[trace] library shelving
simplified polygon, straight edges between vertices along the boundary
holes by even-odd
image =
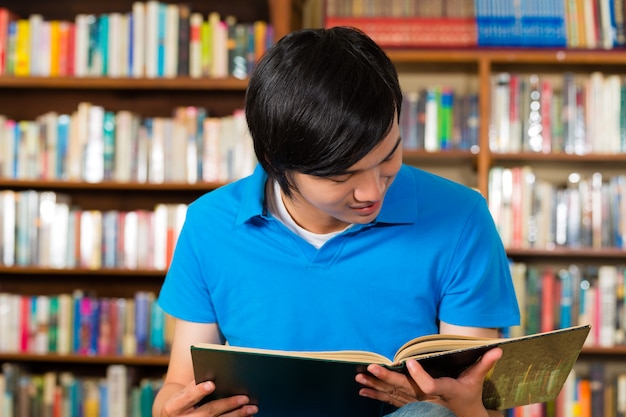
[[[568,174],[575,171],[624,175],[626,163],[626,152],[573,154],[532,152],[495,152],[490,149],[490,129],[493,95],[493,76],[504,72],[546,75],[556,80],[555,88],[560,88],[562,74],[569,71],[586,78],[593,72],[626,76],[626,50],[596,50],[489,48],[390,49],[386,52],[397,66],[403,88],[409,91],[440,83],[448,84],[465,93],[476,93],[478,98],[478,144],[471,149],[430,152],[406,149],[404,156],[406,162],[430,170],[475,188],[489,199],[489,172],[495,167],[531,166],[554,183],[565,184]],[[82,101],[93,103],[112,111],[128,110],[146,117],[169,117],[177,106],[204,106],[213,116],[224,117],[242,106],[246,79],[202,77],[198,78],[180,77],[167,78],[14,76],[0,74],[0,114],[16,120],[34,120],[45,112],[72,113]],[[133,297],[137,291],[158,292],[165,271],[152,268],[68,268],[0,266],[0,292],[35,295],[69,293],[77,289],[93,292],[103,297]],[[188,183],[184,182],[146,183],[106,181],[98,182],[0,178],[0,190],[50,190],[71,195],[72,202],[87,210],[152,210],[157,203],[186,203],[220,185],[221,181]],[[165,370],[166,360],[164,355],[146,355],[142,356],[29,354],[0,352],[0,363],[18,363],[37,371],[68,369],[81,372],[92,366],[92,374],[111,364],[123,364],[142,369],[149,375],[159,375]],[[224,16],[232,14],[247,22],[263,19],[273,24],[275,40],[299,25],[300,1],[272,0],[265,2],[238,0],[226,2],[195,0],[187,3],[204,14],[215,11]],[[625,247],[573,248],[562,246],[551,248],[523,246],[506,248],[512,261],[541,265],[609,265],[624,266],[626,259]],[[0,4],[24,17],[37,12],[47,19],[72,19],[78,14],[124,12],[131,9],[133,2],[129,0],[78,2],[74,0],[21,2],[4,0]],[[589,346],[583,352],[582,360],[626,362],[624,346],[603,347]]]
[[[0,66],[0,113],[6,120],[34,122],[44,114],[74,114],[83,102],[112,113],[128,112],[140,118],[172,118],[176,108],[204,109],[208,117],[225,118],[242,108],[247,78],[231,74],[191,76],[188,69],[182,75],[164,76],[161,72],[154,76],[132,74],[129,68],[125,74],[51,74],[49,67],[43,73],[17,74]],[[127,267],[107,267],[103,264],[54,266],[54,259],[42,266],[33,262],[21,265],[13,258],[7,265],[0,259],[0,298],[14,295],[27,296],[34,307],[38,296],[54,297],[61,294],[77,297],[135,300],[138,293],[151,295],[147,298],[152,301],[162,283],[166,268],[140,264]],[[86,211],[111,212],[152,211],[158,205],[185,205],[202,194],[223,184],[228,180],[173,180],[147,181],[106,179],[90,182],[82,178],[39,178],[27,176],[8,176],[0,174],[0,192],[25,193],[51,193],[70,198],[71,205]],[[188,6],[190,12],[198,13],[206,23],[212,14],[223,21],[234,17],[233,21],[251,25],[256,22],[265,22],[274,32],[267,31],[267,46],[293,29],[297,23],[299,2],[288,0],[251,1],[247,0],[168,2],[120,0],[81,2],[73,0],[62,0],[54,4],[39,0],[25,2],[1,0],[0,7],[11,11],[16,19],[29,20],[34,14],[39,22],[76,22],[79,15],[97,19],[105,14],[109,17],[130,16],[135,6]],[[166,352],[161,347],[131,354],[111,349],[105,353],[67,351],[63,353],[32,351],[32,345],[29,351],[0,351],[3,389],[15,389],[21,383],[15,379],[30,375],[37,389],[41,375],[55,373],[58,382],[66,376],[104,379],[112,366],[123,365],[128,383],[139,385],[148,378],[161,379],[167,364]],[[3,331],[10,325],[4,310],[0,309]],[[60,52],[43,50],[42,54],[51,59]],[[51,245],[62,245],[59,236],[52,236]],[[43,409],[31,408],[30,415],[37,415]],[[7,335],[3,333],[1,345],[6,348]],[[91,42],[103,40],[92,33]],[[148,240],[137,243],[148,248]],[[9,40],[0,38],[10,49]],[[107,33],[113,37],[114,30]]]

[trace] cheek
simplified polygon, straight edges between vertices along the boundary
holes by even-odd
[[[395,177],[400,169],[402,164],[402,159],[400,158],[395,158],[394,160],[390,161],[390,163],[383,166],[381,170],[381,176],[386,177]]]
[[[349,197],[350,193],[348,187],[336,186],[330,187],[318,187],[310,188],[305,197],[312,205],[319,207],[325,207],[329,208],[342,203]]]

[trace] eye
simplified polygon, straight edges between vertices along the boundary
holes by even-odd
[[[351,176],[350,174],[342,174],[344,175],[339,175],[328,177],[329,180],[335,183],[344,183],[348,181]]]

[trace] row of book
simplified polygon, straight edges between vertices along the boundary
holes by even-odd
[[[509,0],[429,0],[425,1],[397,0],[387,2],[372,0],[327,0],[323,9],[323,18],[325,27],[348,25],[360,27],[384,47],[480,46],[521,47],[561,47],[594,49],[598,48],[609,49],[626,45],[624,25],[625,13],[624,0],[563,0],[549,1],[527,0],[523,1]]]
[[[154,0],[133,2],[131,10],[97,14],[78,14],[71,20],[48,20],[39,13],[20,17],[8,9],[0,7],[0,75],[31,76],[73,76],[144,77],[151,78],[184,76],[220,78],[230,76],[244,79],[250,74],[260,57],[273,43],[273,28],[266,21],[240,22],[232,15],[222,17],[217,11],[206,15],[193,10],[187,4],[172,4]]]
[[[2,365],[2,373],[0,373],[0,415],[10,417],[152,417],[151,410],[155,395],[162,386],[162,378],[137,377],[133,369],[119,364],[109,365],[103,377],[87,377],[67,371],[59,372],[32,373],[18,364],[7,362]]]
[[[450,150],[465,150],[477,152],[479,137],[478,95],[474,93],[462,94],[449,87],[436,85],[416,91],[404,92],[400,124],[404,149],[413,150],[425,150],[431,152]]]
[[[68,195],[51,191],[19,190],[0,190],[0,266],[29,266],[46,268],[125,269],[141,269],[165,271],[169,265],[187,210],[187,204],[158,203],[153,210],[88,210],[75,206]]]
[[[147,291],[137,291],[133,298],[102,297],[80,290],[76,290],[71,293],[47,295],[24,295],[0,292],[0,327],[2,334],[0,342],[0,353],[57,354],[61,355],[102,356],[162,355],[169,352],[173,335],[173,319],[162,310],[156,301],[154,293]]]
[[[626,344],[626,265],[603,264],[599,265],[583,265],[575,264],[559,266],[545,266],[520,262],[510,262],[511,273],[521,313],[521,324],[510,329],[510,335],[515,336],[550,331],[577,325],[590,324],[591,330],[585,342],[585,346],[598,346],[605,347],[622,346]]]
[[[363,30],[382,47],[422,47],[445,46],[477,46],[477,32],[474,8],[474,0],[446,0],[428,1],[406,0],[379,1],[373,0],[328,0],[321,5],[323,20],[320,24],[326,27],[341,26],[354,26]]]
[[[501,73],[492,76],[491,91],[491,110],[489,130],[489,145],[492,152],[526,152],[583,154],[594,153],[626,153],[626,81],[622,76],[614,74],[605,74],[596,71],[588,75],[576,75],[568,71],[560,77],[562,82],[549,77],[535,74]]]
[[[567,184],[561,185],[539,178],[531,166],[494,167],[489,171],[488,192],[489,207],[504,245],[509,248],[525,248],[552,249],[556,247],[577,248],[617,248],[626,249],[626,175],[619,175],[607,178],[597,171],[588,177],[584,177],[577,173],[568,174]]]
[[[563,387],[556,400],[551,402],[533,404],[505,411],[505,417],[596,417],[626,417],[626,373],[614,370],[610,364],[599,362],[592,362],[588,369],[574,369],[567,378]]]
[[[224,182],[240,178],[252,172],[256,161],[243,110],[238,108],[230,115],[222,117],[209,116],[204,108],[193,106],[182,106],[174,109],[172,117],[142,117],[128,110],[112,111],[88,102],[81,102],[72,114],[46,113],[30,121],[16,121],[0,114],[0,177],[19,179],[84,181],[92,183],[106,181],[150,183],[176,182],[195,183],[200,181]]]

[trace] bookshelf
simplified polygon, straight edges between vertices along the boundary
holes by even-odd
[[[626,153],[577,155],[553,153],[495,153],[490,151],[488,126],[491,106],[491,75],[504,71],[558,75],[566,71],[588,74],[594,71],[626,74],[626,52],[622,50],[590,50],[483,48],[389,49],[387,53],[398,68],[402,84],[408,89],[429,84],[434,80],[446,79],[478,94],[480,120],[478,149],[474,151],[449,151],[431,152],[408,150],[404,152],[405,162],[430,170],[475,188],[488,198],[489,172],[495,166],[531,165],[558,181],[573,170],[596,171],[623,174],[626,161]],[[0,75],[0,113],[15,119],[31,120],[50,110],[68,113],[74,111],[78,103],[86,100],[114,111],[130,110],[146,116],[169,116],[176,106],[204,106],[217,116],[224,116],[242,105],[246,81],[230,77],[224,79],[179,77],[168,79],[88,77],[17,77]],[[92,291],[103,297],[132,297],[137,290],[159,291],[164,272],[152,269],[96,269],[82,268],[62,269],[0,266],[0,292],[27,294],[55,294],[80,288]],[[220,182],[150,184],[138,183],[21,180],[0,178],[0,190],[52,190],[70,194],[73,202],[85,209],[112,210],[152,209],[156,203],[172,203],[189,202],[198,196],[219,186]],[[140,373],[155,376],[161,375],[167,362],[165,356],[91,356],[0,353],[0,363],[18,362],[35,371],[66,369],[100,375],[108,364],[124,364],[140,369]],[[300,25],[301,1],[279,0],[256,2],[246,0],[204,2],[195,0],[189,3],[202,12],[217,11],[223,14],[232,13],[242,20],[266,19],[274,25],[276,39]],[[515,261],[541,265],[600,264],[623,265],[626,253],[623,249],[508,248],[509,255]],[[94,13],[129,10],[131,0],[90,1],[62,0],[52,3],[41,0],[23,2],[0,0],[0,7],[7,7],[23,16],[37,12],[50,19],[70,19],[78,13]],[[625,353],[623,346],[585,348],[583,359],[623,361]]]
[[[79,103],[88,102],[113,112],[130,111],[142,117],[172,117],[173,110],[180,106],[204,107],[210,116],[223,117],[242,107],[247,80],[228,76],[224,78],[178,76],[171,78],[88,76],[26,76],[0,75],[0,114],[17,121],[31,121],[48,112],[70,114],[76,111]],[[222,185],[225,181],[169,182],[158,183],[106,180],[93,183],[80,180],[47,180],[0,177],[0,190],[54,192],[71,196],[71,203],[85,210],[113,211],[153,210],[156,204],[187,204],[202,194]],[[9,266],[0,264],[0,293],[32,296],[43,295],[69,294],[78,289],[101,298],[132,298],[139,291],[158,293],[165,271],[149,267],[125,268],[98,268],[84,267],[58,268],[33,266]],[[69,372],[78,377],[100,378],[105,376],[110,365],[126,365],[132,383],[138,384],[146,378],[160,379],[166,370],[167,355],[156,353],[134,355],[118,354],[70,354],[21,352],[0,352],[0,360],[5,376],[11,372],[6,366],[16,364],[26,372],[35,375],[53,372]],[[205,17],[211,12],[218,12],[222,18],[233,14],[241,22],[265,21],[272,25],[274,41],[287,33],[298,23],[298,1],[284,0],[253,1],[235,0],[227,2],[193,0],[185,3]],[[54,4],[39,0],[26,2],[0,0],[0,8],[7,8],[22,18],[39,13],[44,19],[73,21],[78,14],[128,13],[134,4],[133,0],[119,0],[80,2],[73,0],[62,0]],[[31,409],[31,415],[43,415]]]
[[[579,79],[586,80],[595,71],[607,75],[617,74],[622,81],[626,72],[626,53],[623,49],[592,50],[507,48],[467,48],[421,49],[387,48],[388,54],[398,68],[401,82],[406,92],[438,83],[448,83],[461,90],[474,89],[478,92],[480,113],[479,151],[473,152],[454,150],[431,153],[423,151],[405,151],[405,161],[475,188],[490,199],[490,171],[495,167],[510,168],[528,166],[537,177],[557,187],[566,188],[569,174],[578,173],[585,179],[597,172],[601,173],[604,181],[625,174],[626,152],[592,152],[583,154],[528,152],[495,152],[490,150],[490,118],[493,101],[492,77],[499,73],[536,74],[552,81],[555,93],[562,88],[562,77],[565,72],[570,72]],[[617,305],[617,332],[621,333],[622,321],[622,291],[626,249],[623,245],[619,247],[601,245],[572,247],[558,245],[543,247],[528,245],[507,245],[507,252],[513,263],[524,265],[525,274],[529,268],[536,268],[540,275],[545,271],[551,271],[557,275],[574,265],[580,269],[582,280],[588,280],[599,294],[597,270],[602,266],[618,267],[617,283],[608,297],[600,294],[598,298]],[[580,380],[593,379],[596,372],[603,370],[600,385],[606,401],[605,410],[613,408],[618,394],[617,377],[622,379],[626,366],[623,340],[609,345],[601,343],[597,332],[593,343],[585,347],[576,367]],[[533,314],[531,304],[521,304],[523,314]],[[555,293],[552,306],[559,309],[560,293]],[[574,384],[569,381],[565,391],[572,392]],[[598,329],[601,321],[599,312],[594,325]],[[626,214],[621,207],[622,220]],[[553,313],[556,321],[560,313]]]

